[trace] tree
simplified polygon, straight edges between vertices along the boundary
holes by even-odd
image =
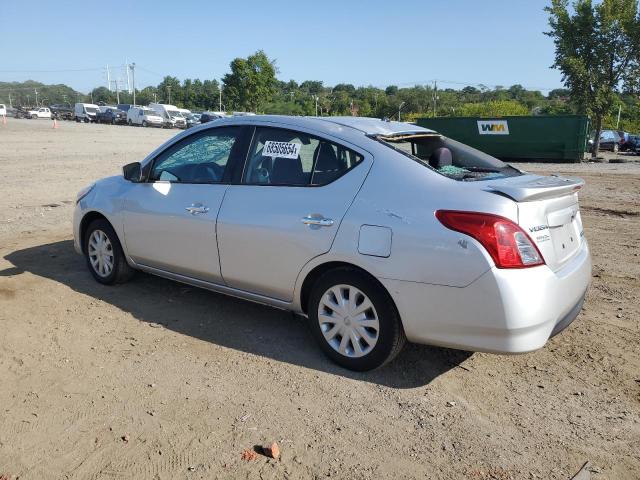
[[[625,85],[632,85],[638,82],[638,73],[640,69],[640,17],[638,11],[638,0],[603,0],[598,5],[593,5],[592,0],[577,0],[573,5],[573,12],[569,11],[569,0],[552,0],[551,6],[544,9],[549,13],[549,23],[551,30],[545,33],[553,39],[555,46],[555,61],[552,67],[560,70],[564,84],[570,90],[572,99],[577,104],[580,111],[592,115],[595,120],[595,135],[592,156],[596,158],[599,148],[599,139],[603,124],[603,120],[613,105],[616,90]]]
[[[225,75],[223,79],[225,97],[234,108],[256,112],[260,109],[260,106],[265,105],[271,101],[275,92],[276,78],[276,72],[275,61],[270,61],[264,51],[260,50],[245,59],[241,58],[234,59],[230,65],[231,73]]]
[[[518,102],[513,100],[497,100],[481,103],[467,103],[462,105],[459,109],[458,113],[462,116],[482,116],[486,117],[525,115],[529,115],[529,110],[524,106]]]

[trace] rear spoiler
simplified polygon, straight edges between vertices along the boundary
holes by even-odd
[[[532,201],[565,196],[575,193],[583,187],[585,183],[582,179],[574,177],[563,177],[555,175],[549,176],[526,175],[521,177],[511,177],[490,183],[487,187],[488,190],[501,193],[519,202]]]

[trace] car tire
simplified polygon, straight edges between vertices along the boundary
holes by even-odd
[[[148,125],[146,121],[144,120],[143,119],[142,126],[143,127],[147,127]]]
[[[111,125],[115,125],[115,119],[111,119]]]
[[[377,280],[362,271],[346,267],[331,270],[322,275],[315,283],[309,298],[307,311],[311,330],[324,353],[334,362],[347,369],[358,371],[368,371],[382,366],[394,359],[402,349],[406,342],[406,338],[399,315],[389,294]],[[336,305],[335,309],[329,305]]]
[[[32,119],[36,119],[39,117],[36,115],[32,115],[31,117]]]
[[[619,146],[618,144],[614,144],[612,150],[615,154],[616,153],[619,151]]]
[[[125,282],[131,278],[136,271],[128,265],[117,235],[108,221],[101,219],[97,219],[90,224],[86,232],[84,239],[84,249],[85,257],[89,270],[97,282],[107,285],[111,285]]]

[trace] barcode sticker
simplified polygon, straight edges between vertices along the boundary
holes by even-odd
[[[295,159],[298,158],[301,147],[301,144],[297,143],[288,142],[266,141],[263,148],[262,152],[262,156],[272,157],[287,158]]]

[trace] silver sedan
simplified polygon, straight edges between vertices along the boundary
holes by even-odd
[[[408,124],[367,118],[247,116],[216,120],[181,133],[138,162],[124,166],[123,175],[101,179],[78,194],[74,217],[75,249],[85,256],[91,275],[104,285],[125,282],[137,270],[298,313],[305,318],[323,351],[338,364],[358,371],[381,366],[396,356],[406,341],[479,351],[514,353],[535,350],[574,320],[581,309],[591,274],[590,257],[577,202],[582,179],[529,174],[430,130]]]

